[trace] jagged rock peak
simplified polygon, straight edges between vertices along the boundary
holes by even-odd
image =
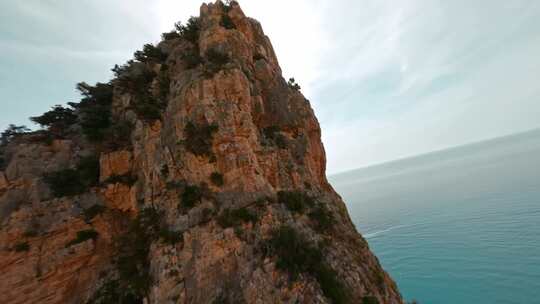
[[[0,148],[0,289],[5,303],[403,303],[397,287],[381,266],[353,225],[343,202],[328,183],[325,173],[326,159],[320,136],[320,128],[309,102],[302,94],[298,84],[284,79],[271,43],[258,22],[246,17],[237,2],[202,4],[200,15],[164,34],[158,46],[147,45],[128,63],[114,68],[115,78],[109,82],[93,85],[79,84],[82,100],[67,107],[56,107],[42,116],[31,118],[43,126],[43,130],[32,132],[13,127],[3,133]]]

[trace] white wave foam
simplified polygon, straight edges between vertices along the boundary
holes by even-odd
[[[396,229],[409,226],[411,225],[398,225],[396,226],[392,226],[386,229],[380,230],[381,231],[376,231],[371,233],[367,233],[362,236],[366,239],[368,239],[373,238],[379,235],[390,231]]]

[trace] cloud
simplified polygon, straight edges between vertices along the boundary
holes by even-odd
[[[398,1],[356,0],[324,1],[320,0],[276,1],[240,0],[246,14],[259,20],[272,41],[286,77],[295,77],[310,100],[321,123],[330,173],[341,171],[483,139],[539,127],[540,102],[537,81],[540,70],[540,1],[522,0],[496,2],[486,0],[464,1],[402,0]],[[8,0],[0,3],[0,48],[4,51],[0,60],[0,102],[5,111],[0,112],[0,129],[12,122],[27,123],[26,117],[44,112],[50,105],[78,98],[73,85],[79,81],[95,82],[109,80],[111,67],[128,59],[146,42],[157,42],[162,32],[170,30],[175,22],[198,14],[200,1],[156,0],[82,1]]]
[[[0,111],[0,129],[4,128],[10,123],[29,124],[27,117],[34,116],[43,112],[53,105],[77,100],[79,96],[75,89],[75,83],[82,81],[93,82],[109,80],[111,75],[110,69],[117,63],[122,63],[131,57],[134,51],[140,48],[146,42],[158,40],[160,32],[150,25],[157,24],[158,14],[148,14],[145,1],[106,1],[102,0],[88,1],[39,1],[35,0],[21,1],[8,0],[0,2],[0,48],[2,52],[0,59],[0,103],[4,111]]]
[[[535,116],[540,110],[536,101],[540,92],[533,83],[540,72],[539,61],[534,57],[540,45],[539,6],[535,1],[515,1],[497,5],[483,1],[455,1],[442,3],[438,1],[404,1],[389,3],[370,1],[348,1],[346,5],[336,6],[330,12],[330,22],[339,18],[346,21],[339,26],[328,25],[336,44],[331,53],[323,58],[325,70],[322,74],[331,76],[317,82],[315,107],[322,123],[324,140],[328,155],[329,172],[336,172],[520,131],[540,126],[540,122]],[[342,31],[344,24],[351,30]]]

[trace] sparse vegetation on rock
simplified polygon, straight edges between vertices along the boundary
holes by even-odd
[[[379,302],[377,298],[372,296],[366,296],[362,298],[362,304],[379,304]]]
[[[222,174],[218,172],[213,172],[210,177],[211,182],[216,186],[220,187],[224,185],[224,179]]]
[[[162,33],[162,40],[166,41],[180,38],[180,36],[176,30],[173,30],[169,32]]]
[[[102,213],[106,210],[106,207],[101,205],[98,205],[96,204],[84,210],[83,211],[83,215],[86,221],[88,222],[92,220],[93,218]]]
[[[200,30],[200,19],[197,17],[190,17],[187,22],[185,26],[181,22],[175,23],[175,27],[181,38],[193,43],[195,43],[199,40]]]
[[[230,58],[228,54],[224,53],[223,51],[216,48],[210,48],[205,54],[205,74],[208,78],[212,76],[216,73],[224,68],[224,66],[230,62]]]
[[[79,194],[84,192],[86,188],[84,186],[80,181],[78,172],[74,169],[64,169],[66,170],[55,171],[57,172],[48,173],[44,175],[44,181],[48,184],[52,191],[55,197],[59,197],[68,196]]]
[[[184,187],[181,197],[181,206],[188,209],[193,207],[201,201],[203,194],[201,187],[194,185],[188,185]]]
[[[86,230],[82,230],[77,232],[75,239],[72,240],[67,243],[65,247],[69,247],[77,244],[85,242],[89,240],[94,240],[94,241],[98,238],[99,234],[98,232],[93,229],[88,229]]]
[[[315,204],[314,200],[310,196],[303,192],[299,191],[278,191],[278,202],[285,205],[290,211],[298,213],[303,213],[309,208],[314,206]]]
[[[68,169],[47,173],[43,177],[45,181],[51,189],[54,196],[56,197],[71,196],[83,193],[89,190],[89,188],[97,184],[99,177],[99,161],[96,156],[82,157],[77,167],[72,169]]]
[[[3,131],[0,135],[0,146],[4,146],[14,139],[19,137],[24,134],[29,132],[30,131],[26,126],[22,125],[23,126],[18,126],[11,124],[10,124],[7,129]]]
[[[263,129],[262,131],[265,141],[263,141],[263,144],[272,144],[276,146],[281,149],[287,149],[288,145],[287,140],[284,135],[280,132],[280,129],[276,126],[271,126]]]
[[[230,30],[231,29],[236,29],[236,27],[233,21],[229,15],[227,14],[223,14],[220,23],[220,25],[225,28]]]
[[[30,249],[30,247],[28,243],[26,242],[18,242],[14,247],[14,251],[17,252],[22,252],[29,251]]]
[[[238,225],[249,222],[256,223],[258,219],[257,215],[252,211],[244,207],[245,208],[233,209],[235,210],[227,209],[223,210],[222,214],[218,218],[217,220],[221,227],[225,228],[238,226]]]
[[[152,281],[150,270],[150,261],[148,256],[150,252],[150,247],[152,243],[161,239],[165,244],[174,245],[182,241],[182,233],[168,230],[162,219],[163,216],[161,212],[154,208],[144,208],[139,213],[137,217],[130,222],[127,230],[117,241],[117,249],[115,261],[115,274],[108,278],[100,288],[93,295],[89,303],[143,303],[143,299],[147,297]]]
[[[54,135],[58,137],[61,137],[67,133],[69,127],[77,122],[78,118],[73,109],[59,105],[56,105],[49,111],[40,116],[32,117],[29,119],[45,128]]]
[[[109,279],[104,282],[95,292],[86,304],[94,304],[127,303],[132,303],[136,304],[141,303],[142,299],[136,297],[132,294],[125,291],[121,289],[118,280],[113,279]]]
[[[193,48],[188,51],[182,55],[181,59],[185,62],[188,69],[192,69],[197,67],[198,66],[203,63],[203,59],[199,56],[198,49],[194,48]]]
[[[133,124],[127,121],[123,120],[117,120],[112,123],[106,134],[106,143],[107,147],[111,150],[119,150],[131,146],[131,136],[133,129]]]
[[[79,119],[83,134],[85,135],[88,140],[96,142],[101,141],[105,138],[106,130],[111,126],[111,107],[113,95],[113,87],[111,84],[97,83],[94,87],[84,82],[81,83],[77,84],[77,88],[83,97],[80,103],[70,103],[70,105],[79,111]]]
[[[327,298],[331,299],[332,303],[350,303],[349,294],[342,282],[339,281],[337,273],[325,264],[321,249],[317,246],[308,241],[293,228],[288,226],[282,226],[274,231],[271,238],[266,245],[265,249],[268,256],[277,256],[276,266],[277,268],[288,272],[292,280],[296,280],[301,274],[306,274],[311,275],[316,278],[323,292]]]
[[[321,203],[316,201],[315,199],[304,192],[300,191],[280,191],[278,194],[278,202],[285,205],[292,212],[300,214],[307,214],[314,224],[314,229],[320,233],[324,233],[330,231],[335,222],[335,218],[328,208],[328,207]]]
[[[209,157],[213,155],[212,146],[213,134],[218,131],[218,126],[205,123],[199,124],[195,124],[192,122],[187,122],[185,129],[185,138],[184,142],[187,150],[196,155],[201,156],[205,156]]]
[[[150,85],[156,76],[155,72],[152,71],[145,68],[143,71],[126,80],[128,92],[132,95],[131,104],[132,108],[139,118],[148,121],[160,119],[162,110],[166,107],[166,103],[152,94]]]
[[[168,68],[165,62],[167,55],[160,49],[150,44],[146,44],[142,51],[138,51],[133,55],[137,61],[130,60],[125,64],[121,66],[116,65],[113,70],[116,77],[113,81],[121,92],[131,95],[130,104],[131,108],[137,115],[141,119],[145,121],[152,121],[160,119],[162,112],[166,107],[170,81],[168,73]],[[161,64],[159,72],[151,69],[149,64]],[[158,92],[155,92],[152,87],[154,80],[157,80],[158,86]]]
[[[139,61],[144,63],[151,62],[161,63],[162,62],[167,58],[167,55],[160,49],[151,44],[145,44],[142,51],[136,51],[134,54],[134,58]]]
[[[308,214],[310,219],[314,221],[315,228],[318,232],[323,233],[331,230],[336,221],[334,215],[329,211],[327,207],[322,204],[318,203]]]
[[[294,78],[290,78],[287,83],[290,88],[296,91],[300,91],[301,89],[300,85],[297,83],[296,82]]]

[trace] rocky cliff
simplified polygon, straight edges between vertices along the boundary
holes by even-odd
[[[320,138],[320,127],[308,102],[295,82],[284,80],[272,45],[257,21],[246,17],[236,1],[226,5],[218,2],[201,6],[200,14],[164,36],[157,46],[148,45],[134,55],[136,59],[114,69],[116,77],[108,83],[78,84],[83,100],[68,107],[57,106],[43,115],[31,119],[43,126],[43,130],[33,132],[13,127],[3,133],[0,152],[0,291],[3,303],[403,303],[397,287],[381,267],[365,241],[355,230],[343,202],[326,180],[324,150]]]

